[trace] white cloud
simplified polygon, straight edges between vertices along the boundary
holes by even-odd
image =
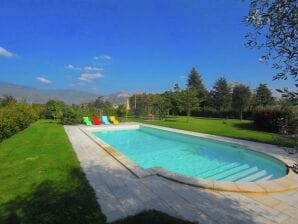
[[[39,76],[40,77],[36,77],[36,80],[40,81],[42,83],[46,84],[50,84],[53,82],[43,77]]]
[[[70,69],[75,69],[75,67],[71,64],[69,64],[65,66],[65,68]]]
[[[90,66],[80,67],[75,67],[74,65],[70,64],[69,64],[65,66],[66,69],[80,71],[102,71],[103,69],[104,68]]]
[[[184,79],[187,77],[183,75],[180,75],[179,78]]]
[[[97,60],[112,60],[112,57],[108,55],[102,55],[100,56],[94,56],[94,59]]]
[[[7,57],[11,57],[15,56],[15,54],[9,51],[2,47],[0,47],[0,56]]]
[[[100,73],[93,73],[95,74],[89,73],[83,73],[85,74],[81,74],[78,79],[81,81],[88,82],[92,82],[92,81],[103,77],[104,76]]]
[[[86,66],[82,68],[82,70],[89,71],[99,71],[103,70],[103,69],[99,67]]]

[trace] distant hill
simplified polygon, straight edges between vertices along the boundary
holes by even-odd
[[[0,82],[0,97],[7,95],[13,96],[18,100],[25,100],[29,102],[44,103],[51,99],[64,101],[67,104],[77,104],[89,102],[95,100],[99,95],[93,93],[81,91],[71,90],[42,90],[26,86],[13,84],[10,83]],[[116,92],[118,93],[111,94],[104,96],[104,99],[109,101],[115,104],[124,104],[129,94],[121,92]]]

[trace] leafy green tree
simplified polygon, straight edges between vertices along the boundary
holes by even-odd
[[[188,88],[193,90],[197,93],[197,97],[200,99],[201,105],[202,106],[204,106],[204,102],[206,101],[206,97],[208,92],[203,83],[201,76],[197,70],[193,67],[188,77],[187,86]]]
[[[169,103],[169,112],[173,115],[178,115],[180,112],[180,95],[181,89],[177,83],[174,86],[173,90],[167,91],[165,92]]]
[[[110,115],[115,113],[115,108],[114,108],[112,103],[108,101],[104,100],[103,96],[99,96],[95,101],[91,102],[88,103],[89,110],[93,111],[93,114],[96,115]]]
[[[179,97],[181,101],[180,102],[180,106],[181,110],[186,112],[187,116],[187,122],[189,122],[189,119],[193,110],[199,109],[200,101],[198,97],[197,96],[197,92],[194,90],[190,88],[185,89],[180,92],[180,97]]]
[[[252,27],[252,31],[246,35],[248,47],[253,48],[261,49],[264,53],[261,58],[261,61],[267,61],[271,60],[273,66],[277,71],[277,72],[273,79],[285,79],[292,78],[296,89],[291,91],[286,88],[282,90],[286,95],[290,95],[291,98],[298,98],[298,56],[297,39],[298,9],[297,0],[250,0],[250,5],[248,14],[245,19],[246,24]]]
[[[1,99],[1,104],[2,106],[6,106],[10,104],[16,104],[17,102],[17,101],[14,97],[9,95],[5,95],[4,98]]]
[[[210,92],[212,96],[213,105],[215,109],[219,111],[223,111],[229,108],[231,104],[231,88],[227,81],[224,77],[220,77],[215,83],[213,87],[213,90]]]
[[[240,120],[242,120],[242,114],[245,109],[249,106],[250,102],[250,100],[251,92],[249,87],[242,84],[238,84],[233,87],[232,98],[232,108],[240,113]]]
[[[181,90],[181,89],[178,83],[175,84],[173,90],[174,88],[174,92],[180,92]]]
[[[55,119],[53,120],[59,119],[63,116],[63,112],[64,102],[60,101],[53,100],[49,100],[46,104],[45,109],[45,117],[49,119]]]
[[[154,106],[157,108],[158,112],[159,115],[161,119],[164,119],[167,114],[168,116],[169,111],[171,107],[171,93],[168,91],[165,92],[161,94],[157,94],[155,100]]]
[[[127,112],[126,107],[126,105],[122,105],[124,104],[120,105],[119,105],[116,111],[117,116],[120,117],[125,117]]]
[[[269,105],[273,105],[274,103],[274,99],[272,95],[272,93],[269,88],[268,88],[266,84],[262,84],[262,83],[257,87],[256,91],[256,95],[255,98],[256,102],[256,106],[259,106],[264,107]]]

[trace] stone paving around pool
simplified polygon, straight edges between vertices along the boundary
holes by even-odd
[[[175,182],[157,175],[152,175],[140,178],[136,176],[112,156],[103,149],[91,139],[80,129],[85,126],[65,126],[65,130],[80,162],[81,166],[96,194],[98,203],[100,204],[102,211],[106,216],[109,222],[124,218],[130,215],[134,215],[144,210],[155,209],[173,216],[198,223],[287,223],[285,224],[297,223],[298,217],[298,190],[274,193],[245,193],[217,191],[195,187]],[[297,161],[297,153],[293,156],[287,156],[281,149],[280,153],[275,150],[274,153],[287,159],[293,161]],[[266,146],[270,151],[270,145]]]

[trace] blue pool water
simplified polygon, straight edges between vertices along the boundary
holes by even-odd
[[[271,180],[286,175],[286,167],[282,163],[263,155],[258,154],[243,147],[197,137],[141,126],[140,128],[131,130],[118,130],[94,132],[96,136],[116,149],[140,166],[144,168],[162,167],[173,172],[188,176],[214,180],[239,182],[242,181],[247,181],[251,182]]]

